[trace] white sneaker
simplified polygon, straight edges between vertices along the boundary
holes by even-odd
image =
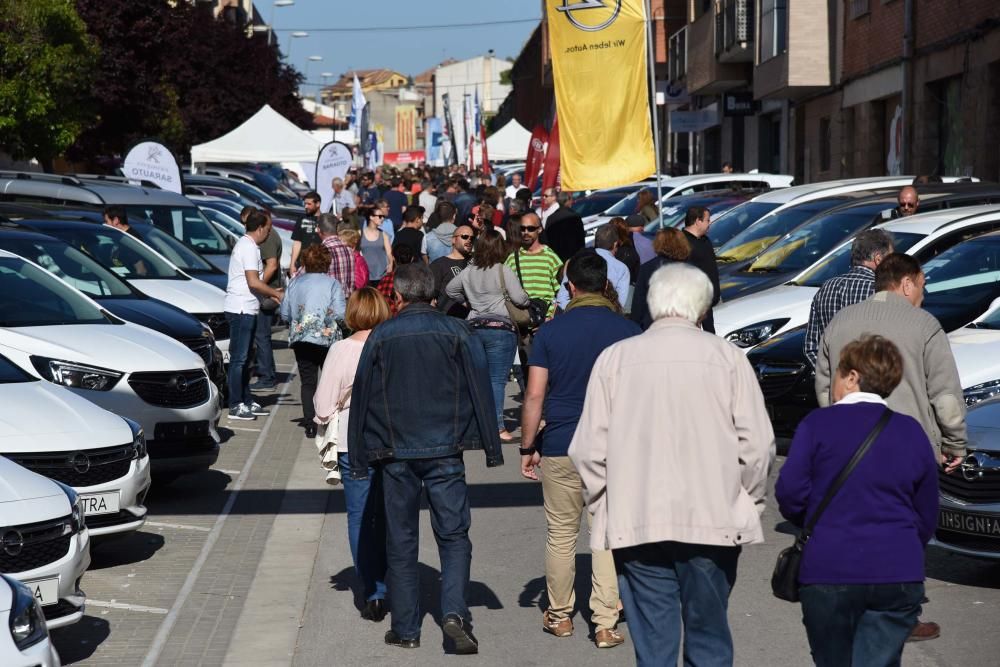
[[[254,401],[249,404],[248,409],[252,415],[259,416],[267,416],[271,413],[267,410],[260,404]]]
[[[242,403],[237,406],[228,410],[228,418],[232,420],[255,420],[256,417],[249,407],[245,404]]]

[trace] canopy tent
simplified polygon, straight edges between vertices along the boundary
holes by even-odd
[[[493,161],[525,160],[528,150],[531,133],[513,119],[486,139],[489,159]]]
[[[284,162],[315,163],[323,142],[298,127],[266,104],[259,111],[241,125],[217,139],[191,147],[191,164],[221,162],[260,162],[279,163]]]

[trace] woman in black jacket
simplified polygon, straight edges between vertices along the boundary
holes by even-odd
[[[654,249],[657,253],[655,257],[640,266],[636,277],[630,316],[632,320],[645,330],[652,324],[652,318],[650,314],[647,301],[650,279],[657,269],[669,263],[687,261],[691,252],[689,243],[683,232],[674,228],[667,228],[659,231],[654,240]]]

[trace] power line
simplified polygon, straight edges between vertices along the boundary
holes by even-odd
[[[533,18],[531,19],[518,19],[447,24],[427,25],[372,26],[320,28],[315,27],[297,28],[272,28],[272,32],[363,32],[427,30],[480,27],[540,22],[542,18]]]

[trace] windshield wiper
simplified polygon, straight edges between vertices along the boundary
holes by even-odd
[[[717,262],[728,263],[732,263],[740,260],[738,258],[726,255],[720,255],[716,257]]]
[[[781,268],[773,266],[765,266],[763,267],[752,267],[748,269],[748,272],[755,273],[755,272],[768,273],[782,272],[785,270]]]

